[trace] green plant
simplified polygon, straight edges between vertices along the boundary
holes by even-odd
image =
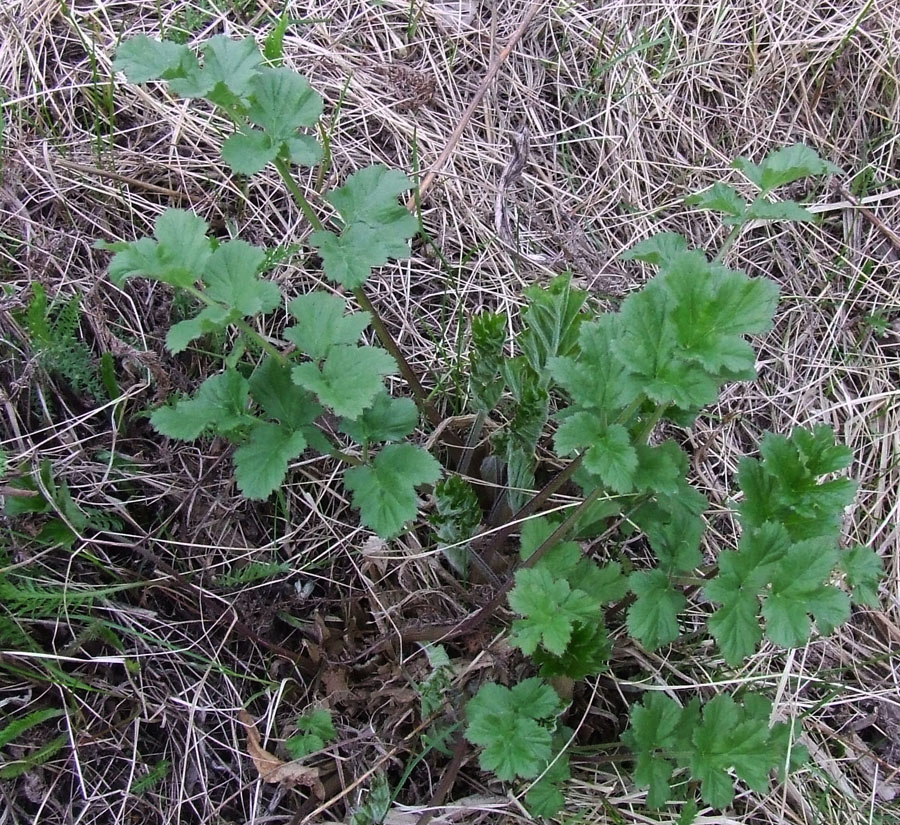
[[[434,484],[437,545],[462,576],[471,561],[487,566],[470,542],[481,519],[480,500],[464,479],[487,418],[502,418],[491,440],[494,464],[505,468],[507,503],[519,512],[495,533],[496,544],[521,525],[520,564],[488,605],[443,638],[451,639],[490,618],[505,596],[516,617],[509,638],[540,673],[512,687],[486,682],[465,706],[465,737],[480,750],[481,765],[503,781],[534,780],[524,799],[535,814],[552,815],[562,806],[572,732],[562,722],[567,705],[553,686],[606,670],[612,645],[604,623],[625,611],[626,631],[648,650],[678,641],[687,590],[699,590],[715,607],[706,627],[727,667],[740,664],[764,642],[788,649],[808,642],[814,627],[826,634],[848,619],[851,603],[875,604],[882,564],[868,548],[839,549],[840,515],[853,499],[854,482],[834,475],[849,465],[850,455],[825,426],[761,439],[761,459],[743,459],[739,471],[741,541],[706,565],[701,549],[708,500],[687,482],[689,457],[675,440],[652,441],[660,421],[687,427],[728,383],[755,378],[755,353],[747,338],[769,330],[779,295],[775,283],[724,267],[723,256],[749,221],[811,220],[811,214],[795,202],[774,200],[772,190],[801,178],[837,170],[800,144],[774,152],[759,165],[740,158],[735,165],[759,192],[751,201],[721,182],[686,202],[721,213],[731,230],[713,260],[673,233],[659,234],[635,246],[626,257],[656,266],[658,273],[614,312],[598,315],[568,275],[527,290],[520,330],[507,342],[506,318],[488,313],[473,318],[469,393],[476,420],[455,473],[443,479],[440,462],[407,438],[421,421],[440,423],[436,411],[363,290],[372,269],[406,253],[418,223],[396,200],[411,184],[403,175],[379,166],[359,170],[323,198],[337,215],[321,220],[317,192],[303,192],[291,173],[292,164],[314,165],[324,156],[317,139],[301,131],[316,127],[324,106],[307,81],[286,68],[267,66],[254,42],[215,37],[202,46],[203,64],[186,46],[139,37],[122,43],[116,64],[132,81],[166,80],[177,95],[209,100],[236,126],[223,143],[222,156],[237,174],[252,174],[272,164],[313,229],[308,239],[335,290],[291,296],[260,276],[267,252],[239,240],[214,241],[201,217],[171,208],[155,219],[154,237],[115,245],[109,272],[115,282],[140,274],[190,294],[203,309],[170,329],[166,346],[178,354],[204,333],[231,327],[242,341],[193,395],[153,411],[150,423],[163,435],[188,441],[213,432],[233,442],[236,484],[247,498],[264,499],[285,482],[291,462],[309,448],[347,463],[344,480],[363,524],[387,540],[401,533],[418,515],[417,490]],[[686,771],[706,804],[730,805],[736,777],[760,789],[771,771],[795,765],[802,754],[787,724],[770,726],[771,703],[750,691],[686,704],[653,691],[633,708],[625,741],[636,754],[635,782],[649,788],[648,804],[657,807],[686,792],[673,776]],[[658,562],[648,569],[625,570],[622,559],[597,561],[585,555],[578,539],[640,530]],[[551,421],[556,458],[575,457],[535,495],[543,471],[535,454]],[[580,487],[584,496],[564,513],[537,513],[548,497],[568,481]],[[286,304],[292,322],[277,339],[260,335],[252,322]],[[413,400],[389,396],[383,378],[400,372]],[[422,693],[433,713],[448,695],[443,677]],[[370,323],[382,346],[358,343]],[[345,440],[320,425],[329,411]],[[354,311],[338,289],[349,291],[362,311]],[[300,739],[326,739],[307,726]]]
[[[32,297],[26,310],[17,319],[24,324],[29,343],[40,365],[50,373],[61,376],[76,392],[83,393],[96,400],[102,399],[106,395],[104,381],[100,375],[89,347],[81,339],[79,329],[81,321],[81,297],[77,293],[60,304],[56,302],[52,306],[48,301],[46,291],[40,283],[35,282],[32,287]]]

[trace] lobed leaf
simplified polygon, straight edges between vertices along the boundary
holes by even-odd
[[[375,347],[360,347],[339,345],[332,347],[321,366],[311,363],[304,363],[293,368],[292,378],[295,383],[315,394],[321,404],[331,408],[337,415],[353,419],[359,417],[365,409],[369,407],[378,393],[383,387],[383,376],[397,372],[396,362],[386,351]]]
[[[289,309],[299,324],[285,330],[284,337],[295,344],[302,353],[317,361],[326,358],[332,347],[340,345],[353,345],[357,343],[364,329],[369,325],[371,318],[370,313],[360,312],[344,315],[348,305],[344,298],[321,291],[315,291],[299,296],[290,302]]]
[[[650,651],[674,640],[678,635],[677,615],[687,605],[684,596],[673,588],[669,579],[663,571],[657,568],[647,571],[638,571],[631,574],[628,579],[630,588],[637,598],[630,608],[627,617],[627,625],[630,635],[637,639]]]
[[[249,440],[235,451],[234,457],[235,475],[238,487],[246,498],[253,500],[264,500],[281,485],[287,473],[289,462],[299,456],[306,447],[306,441],[302,433],[274,423],[263,421],[258,421],[251,427]]]
[[[193,440],[208,428],[214,428],[220,432],[227,433],[244,424],[248,418],[246,409],[249,391],[248,382],[237,371],[230,369],[204,380],[192,398],[180,400],[173,406],[165,406],[154,411],[150,417],[151,424],[161,435],[182,440]]]
[[[434,483],[440,475],[441,469],[439,463],[425,451],[411,444],[387,445],[375,458],[371,465],[349,468],[344,475],[344,484],[353,494],[353,504],[360,512],[363,523],[385,539],[391,538],[400,533],[407,522],[415,517],[417,511],[416,486]]]
[[[741,171],[760,189],[765,192],[806,177],[828,174],[838,174],[841,170],[833,164],[822,159],[815,150],[803,144],[797,144],[772,152],[759,166],[742,156],[734,161],[733,166]]]

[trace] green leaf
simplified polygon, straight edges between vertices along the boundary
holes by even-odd
[[[340,429],[360,444],[370,444],[378,442],[394,442],[401,441],[414,430],[418,421],[418,411],[414,402],[408,398],[392,398],[384,390],[375,396],[371,406],[364,410],[357,419],[343,419],[340,425]]]
[[[571,275],[563,274],[553,279],[547,287],[529,287],[524,291],[528,303],[522,314],[523,328],[517,338],[517,344],[531,368],[539,378],[542,386],[549,384],[548,362],[553,358],[567,356],[576,352],[580,325],[588,317],[581,312],[588,292],[571,288]]]
[[[310,167],[319,163],[323,156],[323,149],[316,139],[307,135],[299,135],[285,140],[283,145],[291,162],[295,164]]]
[[[278,420],[288,429],[298,430],[311,424],[325,411],[316,403],[311,394],[297,386],[292,380],[290,367],[284,364],[273,356],[268,356],[255,371],[249,380],[250,394],[268,417]]]
[[[315,709],[301,715],[296,722],[298,729],[306,733],[314,734],[325,741],[330,741],[336,738],[336,733],[331,714],[328,710],[322,709]]]
[[[851,597],[854,604],[878,608],[880,603],[878,596],[878,586],[884,575],[884,564],[878,555],[870,548],[858,545],[840,554],[840,568],[845,572],[847,581],[851,588]]]
[[[179,209],[168,209],[156,219],[154,226],[155,241],[146,237],[130,243],[111,245],[116,252],[109,266],[109,276],[114,283],[120,284],[127,276],[140,275],[178,287],[190,288],[198,281],[211,253],[211,245],[206,233],[208,226],[205,221],[193,213]]]
[[[759,599],[755,593],[738,590],[710,617],[708,624],[709,631],[718,644],[727,663],[733,667],[737,666],[756,651],[762,636],[759,618]]]
[[[556,451],[563,456],[581,447],[587,447],[584,457],[584,466],[590,472],[598,476],[608,488],[620,493],[626,493],[633,489],[635,471],[638,465],[638,457],[628,432],[622,425],[614,424],[604,428],[599,418],[588,412],[576,412],[564,420],[557,432],[554,440]]]
[[[319,250],[326,275],[332,280],[349,289],[357,288],[365,282],[371,268],[385,264],[392,257],[405,257],[408,253],[408,240],[418,229],[417,221],[396,199],[398,195],[409,189],[412,184],[403,174],[382,166],[370,166],[352,174],[345,184],[326,196],[339,212],[346,226],[340,235],[324,230],[315,231],[309,238],[310,245]]]
[[[686,606],[686,600],[682,594],[674,589],[665,573],[660,568],[647,571],[636,571],[629,576],[629,586],[637,598],[630,608],[627,617],[627,625],[630,635],[637,639],[650,651],[674,640],[678,635],[677,615]]]
[[[207,306],[194,318],[178,322],[171,326],[166,335],[166,347],[171,353],[176,354],[185,350],[190,342],[207,334],[221,329],[241,315],[221,307]]]
[[[665,572],[687,572],[694,569],[701,564],[700,542],[706,528],[705,523],[701,516],[680,508],[672,511],[652,502],[639,509],[631,519],[646,535],[653,551]]]
[[[538,668],[542,677],[566,676],[574,680],[580,680],[592,675],[596,675],[606,670],[612,650],[612,646],[607,629],[601,618],[590,624],[577,624],[573,626],[571,637],[563,654],[558,656],[538,647],[531,656]]]
[[[613,343],[620,333],[621,326],[617,315],[606,314],[591,322],[581,324],[579,332],[579,353],[574,356],[549,358],[547,364],[552,378],[568,392],[574,404],[584,408],[600,410],[612,416],[632,400],[634,394],[628,391],[624,380],[625,367],[613,352]]]
[[[642,392],[658,404],[673,404],[684,409],[700,408],[716,400],[718,393],[717,382],[698,366],[678,357],[677,352],[676,328],[672,316],[674,299],[657,276],[640,292],[626,298],[620,311],[622,333],[613,343],[613,351],[630,372],[622,379],[633,397]]]
[[[186,98],[205,98],[219,106],[229,107],[245,99],[251,90],[251,82],[259,71],[262,57],[253,38],[234,40],[222,35],[216,35],[205,42],[201,48],[204,58],[202,69],[188,74],[183,78],[172,78],[169,86],[179,95]]]
[[[722,605],[709,620],[709,630],[717,641],[725,659],[732,666],[736,666],[755,651],[762,637],[759,618],[759,594],[771,581],[778,566],[790,550],[790,537],[782,525],[769,522],[758,528],[745,530],[737,552],[728,551],[720,554],[718,575],[703,588],[707,599]]]
[[[634,774],[635,782],[640,786],[649,787],[647,803],[651,808],[660,808],[668,802],[671,793],[670,781],[675,768],[674,763],[663,755],[668,751],[675,751],[679,744],[679,729],[682,722],[684,711],[675,701],[661,693],[652,692],[644,696],[642,703],[632,706],[629,727],[622,739],[637,757]]]
[[[669,440],[658,446],[650,446],[639,443],[635,444],[637,459],[637,466],[634,472],[634,484],[637,489],[672,495],[677,494],[686,470],[686,454],[674,441]]]
[[[222,145],[222,157],[236,174],[250,175],[256,174],[277,157],[279,149],[279,144],[272,141],[271,137],[264,132],[249,128],[246,132],[237,132],[229,136]]]
[[[504,357],[508,321],[505,315],[499,313],[481,312],[471,318],[471,340],[469,372],[469,392],[476,410],[487,412],[492,411],[499,401],[503,391],[503,382],[498,380]]]
[[[472,486],[460,476],[452,475],[436,483],[434,490],[435,513],[429,517],[429,522],[440,542],[439,548],[454,570],[464,579],[468,574],[469,554],[469,545],[468,540],[476,534],[483,518],[482,510],[476,494]]]
[[[123,71],[130,82],[139,84],[158,79],[167,79],[181,74],[185,68],[196,62],[196,58],[187,46],[169,41],[154,40],[143,34],[122,41],[116,52],[116,58],[113,64],[113,71]]]
[[[621,254],[622,259],[643,261],[657,266],[661,266],[680,253],[687,251],[688,247],[687,240],[680,234],[669,232],[664,232],[652,236],[640,242],[627,251]]]
[[[745,219],[770,220],[785,220],[803,222],[814,221],[815,215],[794,201],[790,200],[771,202],[762,197],[758,197],[748,207],[745,215]]]
[[[701,781],[701,795],[705,803],[718,808],[724,808],[731,804],[734,796],[734,784],[728,772],[731,768],[755,790],[764,790],[768,783],[768,773],[774,766],[773,749],[769,741],[768,719],[766,715],[758,716],[737,705],[730,696],[718,695],[705,705],[701,723],[694,732],[693,741],[696,749],[690,760],[691,774]]]
[[[348,289],[358,288],[366,281],[372,268],[386,264],[391,257],[401,258],[408,255],[408,245],[406,239],[412,232],[404,237],[394,236],[366,223],[356,223],[351,225],[339,236],[327,230],[317,230],[309,236],[310,247],[317,248],[322,259],[324,271],[329,279]]]
[[[249,87],[253,98],[248,115],[251,121],[262,128],[276,143],[292,138],[300,127],[315,127],[323,111],[323,98],[311,88],[307,80],[290,69],[263,67],[253,78]]]
[[[739,463],[738,481],[745,498],[738,507],[744,527],[756,527],[768,521],[778,521],[786,527],[792,539],[800,540],[819,536],[838,539],[843,511],[852,501],[857,487],[851,479],[841,478],[820,482],[817,476],[842,468],[851,458],[849,451],[841,445],[835,445],[833,432],[828,427],[820,427],[811,432],[796,428],[789,439],[770,433],[765,434],[760,446],[763,462],[744,457]]]
[[[670,261],[664,275],[665,288],[674,299],[671,316],[675,329],[675,340],[680,356],[699,362],[708,373],[718,376],[723,369],[733,373],[753,372],[755,357],[752,349],[741,336],[768,331],[778,300],[778,286],[766,278],[750,279],[744,273],[712,267],[700,252],[688,252]]]
[[[567,581],[554,578],[544,567],[519,570],[515,576],[516,585],[508,596],[510,607],[525,618],[514,621],[511,643],[531,655],[540,643],[549,652],[559,657],[564,653],[571,638],[573,627],[576,622],[587,623],[599,620],[601,605],[584,591],[571,589]]]
[[[763,606],[763,614],[766,620],[766,636],[775,643],[788,648],[806,644],[810,635],[810,621],[808,613],[813,613],[821,632],[828,633],[848,619],[850,614],[850,600],[844,592],[823,583],[830,575],[838,560],[837,550],[817,538],[795,544],[785,555],[772,578],[771,591]]]
[[[543,718],[539,713],[554,714],[560,712],[559,700],[551,687],[536,679],[529,679],[511,690],[494,683],[484,684],[466,706],[466,714],[469,720],[465,735],[469,742],[484,747],[479,760],[482,769],[492,771],[504,782],[520,777],[526,779],[536,777],[546,766],[552,756],[550,731],[537,720]],[[527,705],[523,700],[526,696],[531,700]]]
[[[258,421],[250,431],[249,441],[234,452],[235,477],[239,488],[246,498],[254,500],[264,500],[282,483],[287,473],[289,462],[300,455],[306,447],[306,441],[302,433],[287,428],[270,422]]]
[[[208,259],[204,272],[204,280],[207,285],[206,294],[209,298],[237,311],[244,316],[252,316],[273,310],[281,301],[280,291],[275,283],[258,279],[258,275],[265,257],[265,250],[251,245],[241,240],[230,240],[218,246]]]
[[[329,193],[325,198],[338,210],[346,226],[361,222],[374,226],[378,226],[408,239],[417,229],[416,219],[397,201],[397,197],[412,188],[412,183],[404,174],[381,165],[372,165],[353,173],[342,186]]]
[[[292,378],[295,383],[316,394],[320,402],[331,409],[338,415],[353,419],[359,417],[364,410],[372,404],[374,399],[383,386],[383,376],[398,372],[396,362],[386,351],[375,347],[359,347],[339,345],[332,347],[321,367],[309,362],[293,367]]]
[[[734,188],[718,181],[708,189],[684,199],[685,204],[698,206],[702,209],[721,212],[739,219],[743,218],[747,203]]]
[[[349,468],[344,475],[345,486],[353,493],[353,505],[360,510],[362,522],[383,538],[388,539],[400,533],[407,522],[414,518],[417,512],[417,503],[415,488],[420,485],[433,483],[439,478],[441,470],[439,463],[425,451],[411,444],[387,445],[375,458],[371,465]]]
[[[227,433],[242,425],[247,419],[246,411],[249,388],[247,380],[233,369],[204,380],[192,398],[180,400],[173,406],[160,407],[150,415],[151,424],[162,435],[181,440],[194,440],[206,429],[212,427],[223,433]]]
[[[339,345],[353,345],[357,343],[364,329],[369,325],[371,318],[370,313],[360,312],[344,315],[348,305],[344,298],[321,291],[314,291],[295,298],[289,305],[290,312],[298,320],[298,325],[285,330],[284,337],[295,344],[300,351],[314,360],[322,360],[327,356],[332,347]]]
[[[812,149],[802,144],[797,144],[777,150],[769,155],[760,166],[743,157],[734,160],[733,166],[745,174],[748,179],[764,192],[806,177],[832,173],[837,175],[842,171],[833,164],[824,160]]]

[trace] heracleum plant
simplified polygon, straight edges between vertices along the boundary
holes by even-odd
[[[839,171],[803,144],[775,151],[759,165],[742,158],[734,164],[759,192],[751,202],[720,182],[687,202],[720,213],[732,231],[713,261],[674,233],[656,234],[626,255],[657,267],[657,274],[613,312],[595,315],[567,276],[525,291],[528,302],[509,358],[504,318],[486,312],[472,319],[469,394],[478,429],[503,397],[509,422],[492,437],[493,453],[506,465],[510,500],[521,518],[520,567],[500,592],[515,615],[508,641],[532,659],[537,675],[512,686],[486,682],[465,705],[465,738],[480,749],[480,765],[502,780],[531,782],[525,801],[534,814],[551,816],[563,807],[571,730],[561,721],[568,704],[547,679],[583,679],[606,670],[611,646],[604,619],[610,605],[626,609],[626,632],[648,650],[677,642],[686,589],[698,589],[714,609],[706,624],[708,657],[738,668],[766,641],[779,648],[796,648],[848,621],[852,604],[876,605],[882,562],[866,547],[839,547],[841,515],[854,499],[855,483],[841,474],[852,458],[827,426],[763,436],[757,458],[743,458],[738,468],[740,540],[709,563],[700,552],[708,500],[686,480],[689,458],[675,441],[650,442],[660,421],[685,428],[730,383],[755,378],[755,352],[746,337],[768,331],[779,299],[775,283],[724,267],[723,256],[747,221],[813,219],[802,205],[772,198],[773,190],[803,178]],[[175,354],[209,332],[233,327],[241,343],[192,395],[152,411],[151,424],[163,436],[189,441],[213,433],[234,442],[236,486],[247,499],[267,499],[287,478],[291,462],[310,449],[348,463],[342,479],[363,524],[384,539],[396,537],[418,517],[418,491],[427,486],[434,492],[436,541],[460,574],[478,557],[466,546],[484,517],[469,483],[418,445],[406,441],[424,415],[433,425],[441,420],[363,290],[373,268],[405,255],[418,223],[397,200],[412,184],[403,174],[378,165],[360,169],[324,196],[337,216],[321,217],[292,175],[292,165],[314,166],[324,154],[313,132],[323,111],[322,98],[294,70],[268,64],[253,41],[213,37],[201,46],[202,61],[185,45],[138,36],[121,44],[115,66],[134,82],[164,80],[179,97],[207,99],[235,124],[221,151],[232,171],[249,176],[272,164],[313,229],[307,240],[336,290],[287,295],[263,276],[267,251],[240,240],[213,240],[203,219],[188,211],[168,208],[155,222],[154,237],[115,245],[108,273],[115,283],[140,274],[190,294],[202,307],[197,316],[172,325],[165,344]],[[684,704],[656,690],[634,705],[624,741],[634,753],[634,779],[653,808],[681,798],[724,809],[734,797],[735,779],[764,791],[772,771],[782,773],[804,761],[789,723],[772,724],[773,703],[762,695],[744,690]],[[619,561],[599,561],[584,555],[579,539],[598,536],[619,522],[643,533],[658,563],[626,574]],[[535,488],[535,450],[550,426],[556,456],[573,460],[531,501],[523,491]],[[564,516],[531,514],[567,480],[583,489],[583,500]],[[252,321],[286,305],[292,319],[279,342],[259,335]],[[327,412],[357,449],[347,452],[319,424]],[[383,379],[400,372],[413,398],[390,396]],[[362,333],[371,323],[382,346],[359,345]],[[346,294],[364,311],[351,311]]]

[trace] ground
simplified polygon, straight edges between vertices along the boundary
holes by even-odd
[[[374,540],[350,509],[333,459],[307,456],[293,466],[289,484],[268,503],[246,502],[234,487],[227,445],[216,439],[187,444],[159,438],[144,413],[219,367],[226,338],[174,357],[163,346],[169,323],[187,309],[170,290],[138,279],[115,288],[104,274],[110,257],[95,241],[135,240],[169,205],[194,208],[223,236],[234,234],[259,245],[302,245],[273,271],[282,288],[299,294],[324,280],[303,242],[310,229],[272,172],[248,179],[231,174],[217,150],[227,129],[204,105],[173,98],[162,85],[134,86],[110,68],[119,40],[139,32],[195,44],[213,34],[264,39],[283,12],[294,18],[284,38],[284,57],[325,97],[332,158],[329,186],[368,163],[382,163],[418,178],[424,231],[408,259],[383,267],[371,281],[370,297],[447,419],[462,414],[468,316],[483,307],[517,317],[526,287],[568,270],[599,306],[611,306],[645,281],[650,271],[618,255],[655,231],[680,231],[696,246],[715,250],[725,237],[716,219],[685,207],[684,197],[722,179],[745,185],[729,165],[737,155],[759,160],[777,146],[806,142],[843,171],[791,193],[822,218],[815,224],[749,227],[728,252],[728,265],[777,280],[783,296],[774,330],[758,340],[760,380],[736,385],[678,438],[693,455],[693,477],[717,508],[705,548],[711,559],[734,538],[728,513],[738,458],[755,453],[763,430],[827,423],[853,451],[859,494],[844,526],[845,541],[874,547],[886,566],[881,609],[860,609],[837,634],[788,653],[765,648],[739,671],[727,671],[699,646],[647,653],[621,636],[609,673],[576,687],[568,723],[578,730],[565,818],[593,822],[675,822],[679,810],[649,811],[615,744],[640,687],[668,682],[684,697],[750,683],[775,699],[778,718],[801,718],[810,764],[765,794],[742,789],[727,816],[701,811],[704,822],[889,823],[899,817],[900,713],[896,652],[900,643],[900,470],[900,166],[896,128],[900,118],[900,2],[888,0],[831,4],[747,0],[643,2],[297,2],[6,0],[0,12],[0,376],[1,491],[25,477],[54,507],[0,523],[0,821],[14,823],[234,823],[346,821],[384,776],[395,798],[386,822],[419,822],[452,758],[422,740],[418,685],[430,672],[421,649],[402,629],[458,621],[489,599],[491,586],[462,586],[437,556],[424,527],[388,544]],[[338,738],[309,760],[323,786],[262,783],[241,711],[249,711],[266,748],[277,753],[298,715],[313,707],[331,710]],[[436,821],[509,822],[525,817],[514,793],[482,772],[468,750]],[[503,643],[499,620],[450,646],[458,685],[524,673],[523,660]],[[697,598],[690,608],[700,620],[709,608]]]

